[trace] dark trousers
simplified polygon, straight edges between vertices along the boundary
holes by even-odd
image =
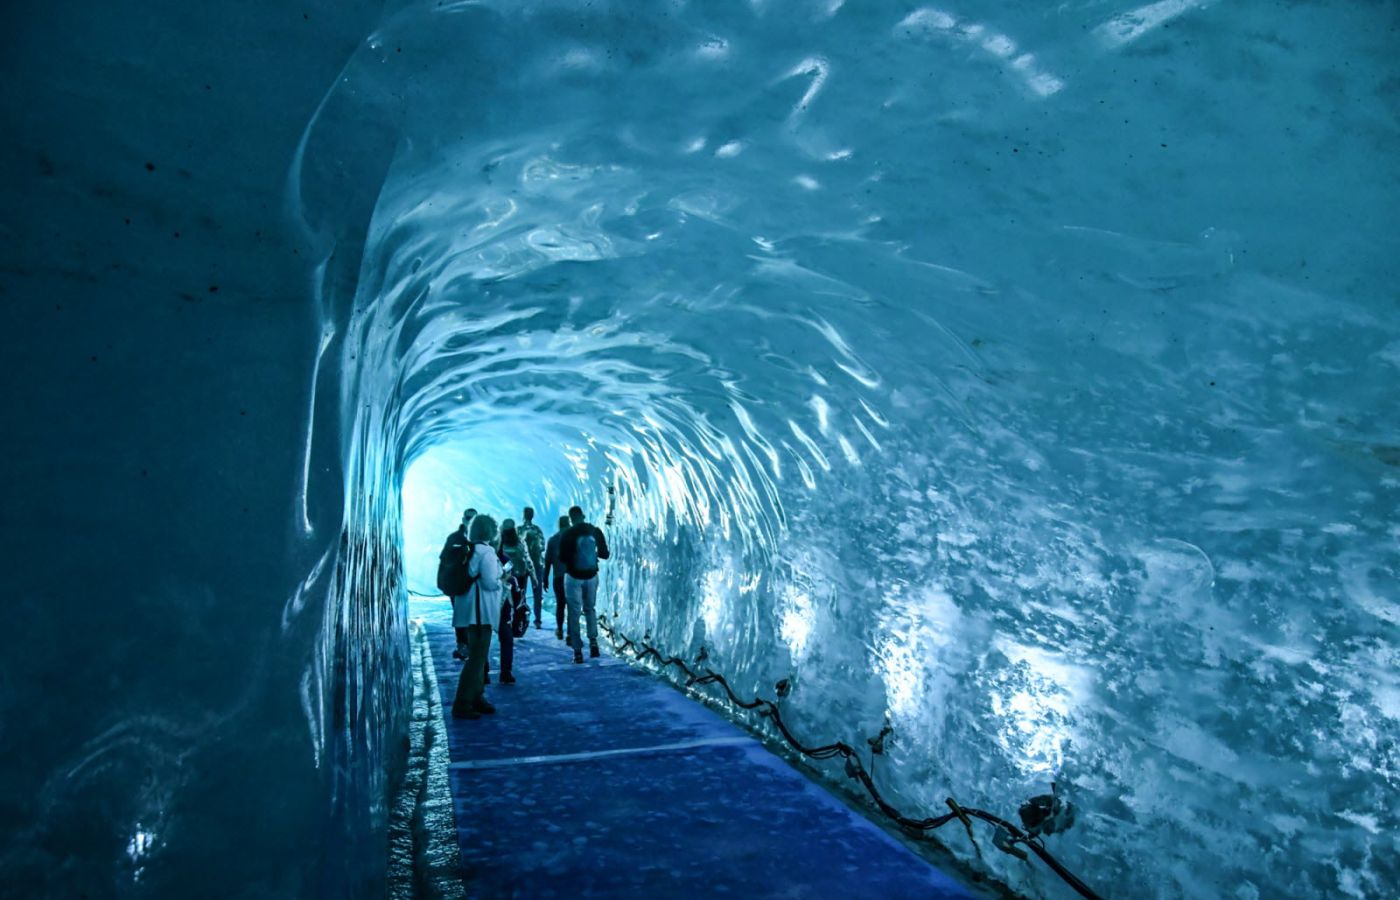
[[[543,591],[541,579],[537,576],[531,578],[534,607],[533,606],[535,624],[537,628],[541,626]],[[542,572],[542,567],[536,567],[536,573]]]
[[[464,645],[468,643],[468,633],[466,627],[454,627],[456,643],[459,645]],[[449,596],[450,605],[455,609],[455,598]]]
[[[480,701],[484,700],[484,681],[491,637],[491,628],[488,624],[455,629],[465,633],[468,650],[468,657],[462,669],[452,707],[453,712],[460,715],[471,711]]]
[[[556,622],[557,628],[562,629],[564,625],[566,606],[566,600],[563,576],[562,574],[553,579],[552,587],[556,605]]]

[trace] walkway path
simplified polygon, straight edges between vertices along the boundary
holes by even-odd
[[[447,719],[451,790],[468,896],[537,898],[726,896],[750,898],[962,898],[974,896],[778,758],[740,729],[647,673],[608,655],[579,666],[550,630],[533,630],[516,645],[516,685],[493,684],[486,691],[499,713],[473,721]],[[449,627],[429,623],[427,635],[445,711],[450,707],[460,665],[452,659],[453,637]]]

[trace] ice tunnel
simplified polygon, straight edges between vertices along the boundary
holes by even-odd
[[[788,715],[806,733],[853,741],[892,726],[883,784],[902,808],[934,810],[945,796],[1003,811],[1054,783],[1076,803],[1077,824],[1050,846],[1108,897],[1388,897],[1400,892],[1400,247],[1400,13],[1394,3],[828,0],[92,3],[61,0],[12,8],[3,43],[3,261],[8,609],[0,673],[5,896],[382,896],[386,824],[407,726],[407,594],[432,591],[432,556],[463,508],[610,511],[615,552],[599,601],[620,625],[683,657],[701,652],[745,691],[791,679]],[[948,850],[1020,896],[1066,896],[1044,871],[947,835]]]

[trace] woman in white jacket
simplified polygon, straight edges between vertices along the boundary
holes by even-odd
[[[467,658],[460,675],[452,709],[454,718],[477,719],[483,713],[495,713],[495,707],[484,698],[486,670],[492,629],[501,606],[502,584],[502,570],[496,552],[491,545],[497,534],[496,521],[488,515],[478,515],[471,522],[468,535],[472,554],[468,563],[468,574],[473,580],[467,593],[453,598],[453,626],[467,630]]]

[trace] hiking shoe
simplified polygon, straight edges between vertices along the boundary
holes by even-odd
[[[494,714],[496,711],[496,707],[484,699],[480,699],[475,702],[473,709],[478,713],[483,714]]]
[[[500,675],[500,683],[505,685],[516,684],[516,679],[509,673]]]
[[[536,620],[534,624],[535,629],[538,630],[542,628],[542,623],[540,620]]]
[[[564,632],[562,627],[557,627],[555,632],[557,640],[564,640]]]
[[[457,660],[461,661],[465,661],[467,657],[463,652],[460,646],[452,651],[452,657]]]
[[[574,651],[574,655],[573,662],[576,664],[580,664],[584,663],[584,659],[583,654],[581,649],[577,649]]]
[[[453,718],[460,719],[474,720],[480,718],[480,713],[473,709],[464,711],[460,711],[453,709],[452,714]]]
[[[597,644],[591,644],[589,654],[591,658],[598,658],[600,655],[600,650]]]

